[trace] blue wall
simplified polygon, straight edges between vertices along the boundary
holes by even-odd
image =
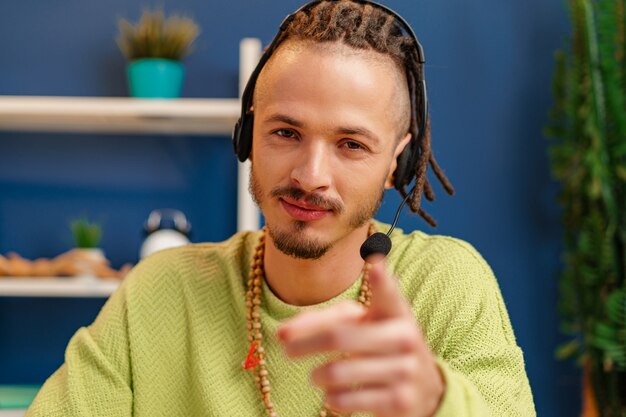
[[[555,362],[552,351],[560,340],[556,308],[561,228],[555,198],[557,187],[550,179],[546,151],[548,144],[541,133],[551,101],[552,51],[563,45],[568,28],[566,12],[561,2],[485,0],[477,3],[464,0],[430,1],[389,0],[384,3],[396,9],[411,23],[425,47],[435,155],[458,190],[455,198],[447,198],[437,183],[438,201],[425,206],[441,224],[435,232],[405,212],[399,225],[406,230],[418,229],[461,237],[476,246],[496,272],[519,343],[524,351],[539,416],[575,416],[578,411],[579,373],[571,364]],[[104,248],[114,266],[136,261],[141,238],[141,225],[153,207],[175,207],[184,210],[193,224],[195,241],[221,241],[235,231],[235,160],[228,137],[209,138],[12,133],[1,132],[0,143],[0,253],[15,251],[26,257],[52,257],[71,247],[67,221],[83,214],[105,222]],[[66,0],[59,2],[26,0],[4,4],[0,19],[0,94],[33,95],[126,96],[124,61],[115,44],[117,16],[137,18],[145,1],[106,1]],[[284,16],[295,7],[294,2],[164,0],[166,10],[191,12],[203,29],[196,53],[186,60],[188,75],[183,95],[189,97],[236,97],[238,89],[238,43],[242,37],[259,37],[267,44]],[[104,300],[0,298],[0,383],[40,383],[62,363],[65,344],[78,327],[92,322]],[[390,222],[399,199],[389,193],[378,218]]]

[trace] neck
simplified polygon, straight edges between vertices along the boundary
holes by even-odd
[[[342,293],[357,280],[364,266],[364,262],[359,255],[359,248],[368,236],[369,222],[362,226],[335,243],[321,258],[313,260],[307,259],[299,259],[285,254],[276,248],[269,234],[266,238],[264,261],[265,279],[272,292],[285,303],[298,306],[306,306],[322,303]]]

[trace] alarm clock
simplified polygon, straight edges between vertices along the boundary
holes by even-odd
[[[185,216],[181,211],[174,209],[156,209],[151,212],[144,225],[144,231],[146,236],[140,250],[140,258],[142,259],[157,251],[173,247],[182,246],[190,243],[190,239],[191,225]]]

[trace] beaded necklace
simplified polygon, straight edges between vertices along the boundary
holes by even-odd
[[[242,365],[245,370],[252,370],[259,391],[269,417],[278,417],[271,399],[271,389],[265,351],[262,345],[262,338],[259,308],[261,301],[262,281],[264,277],[264,253],[267,230],[266,225],[256,247],[249,275],[248,288],[246,295],[246,313],[248,336],[250,347],[246,360]],[[366,307],[370,306],[371,293],[368,280],[369,264],[365,263],[363,270],[363,277],[358,302]],[[318,417],[333,417],[339,415],[322,407]],[[370,224],[368,235],[374,234],[375,229],[374,224]]]

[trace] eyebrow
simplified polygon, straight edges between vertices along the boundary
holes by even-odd
[[[270,116],[265,119],[264,122],[283,122],[292,125],[296,127],[302,128],[304,125],[303,123],[286,115],[280,114],[277,113]]]
[[[336,134],[359,135],[367,138],[374,142],[378,145],[380,142],[380,138],[367,128],[355,126],[338,127],[334,133]],[[291,117],[283,114],[276,113],[276,114],[271,115],[264,120],[265,123],[272,122],[281,122],[286,123],[299,128],[303,128],[305,126],[302,122]]]
[[[338,129],[337,128],[336,133],[340,134],[355,135],[359,135],[367,138],[373,142],[377,145],[380,143],[380,139],[374,133],[367,129],[362,127],[342,127]]]

